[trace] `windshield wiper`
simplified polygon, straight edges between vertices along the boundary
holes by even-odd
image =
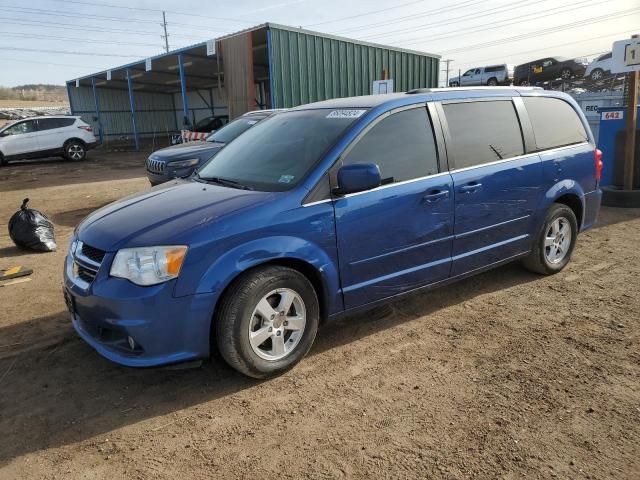
[[[208,183],[213,183],[233,188],[251,191],[255,189],[236,181],[222,178],[218,177],[203,177],[196,173],[196,179]]]

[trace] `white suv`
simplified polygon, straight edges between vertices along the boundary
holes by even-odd
[[[71,161],[79,161],[85,158],[87,150],[95,147],[97,142],[91,127],[79,117],[69,116],[44,116],[20,120],[0,128],[0,165],[4,165],[7,161],[19,159],[38,158],[60,155]]]

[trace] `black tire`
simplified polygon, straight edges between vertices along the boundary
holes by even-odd
[[[571,69],[567,68],[563,68],[561,71],[561,78],[566,80],[571,78],[573,75],[573,73]]]
[[[495,78],[490,78],[487,82],[487,86],[497,86],[498,84],[497,79]]]
[[[320,316],[318,300],[314,287],[306,277],[299,272],[290,268],[279,266],[268,266],[255,269],[241,276],[231,284],[221,302],[214,320],[215,341],[219,352],[228,365],[247,376],[260,379],[269,378],[280,374],[290,369],[305,356],[313,344],[318,328]],[[266,351],[252,345],[249,337],[251,332],[257,333],[270,325],[275,329],[275,333],[282,330],[278,337],[282,339],[283,348],[287,348],[288,342],[292,342],[295,331],[287,330],[283,321],[292,311],[296,316],[300,313],[291,309],[282,316],[271,317],[271,321],[257,313],[259,302],[272,292],[279,289],[288,289],[298,295],[303,302],[301,310],[304,309],[306,321],[291,350],[282,358],[271,360],[259,355],[256,350],[266,355]],[[266,338],[262,346],[270,346],[275,352],[275,338],[272,333],[271,338]],[[283,297],[277,293],[268,297],[268,303],[283,301]],[[291,308],[296,309],[294,302]],[[277,304],[270,307],[277,308]]]
[[[604,77],[604,73],[603,69],[599,68],[597,68],[592,71],[590,75],[590,79],[595,82],[595,81],[599,81],[603,79]]]
[[[450,87],[458,87],[459,85],[459,83],[457,82],[451,82],[450,85]]]
[[[69,140],[64,146],[64,158],[70,161],[83,161],[86,157],[86,146],[83,142],[76,140]]]
[[[547,212],[542,227],[539,231],[534,241],[533,249],[529,256],[523,260],[523,265],[530,271],[544,275],[551,275],[559,272],[568,264],[575,245],[578,233],[578,226],[576,217],[572,209],[565,205],[554,203]],[[550,261],[549,257],[555,244],[547,247],[547,237],[555,221],[559,219],[562,226],[562,219],[570,229],[571,235],[570,241],[567,246],[563,248],[563,256],[559,261],[555,262]],[[567,239],[563,234],[560,238]],[[559,237],[556,234],[556,241]]]
[[[525,79],[523,80],[521,80],[519,84],[521,86],[530,86],[530,84],[529,80]]]
[[[8,163],[7,162],[3,155],[0,152],[0,167],[4,166]]]

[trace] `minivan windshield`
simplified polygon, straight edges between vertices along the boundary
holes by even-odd
[[[350,125],[367,110],[361,109],[315,109],[284,112],[262,121],[224,148],[200,169],[196,178],[202,181],[240,185],[247,188],[263,191],[282,191],[291,189],[303,178],[322,156],[341,136]]]
[[[233,121],[223,127],[210,135],[205,141],[220,143],[228,143],[250,128],[265,117],[256,117],[254,118],[240,118]]]

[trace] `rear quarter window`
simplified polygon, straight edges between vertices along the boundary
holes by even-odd
[[[562,99],[549,97],[522,97],[525,106],[532,125],[538,150],[543,150],[581,143],[588,141],[588,136],[582,121],[573,107]]]
[[[489,73],[491,72],[495,72],[504,71],[506,67],[502,66],[490,66],[492,67],[487,67],[485,68],[485,72]]]

